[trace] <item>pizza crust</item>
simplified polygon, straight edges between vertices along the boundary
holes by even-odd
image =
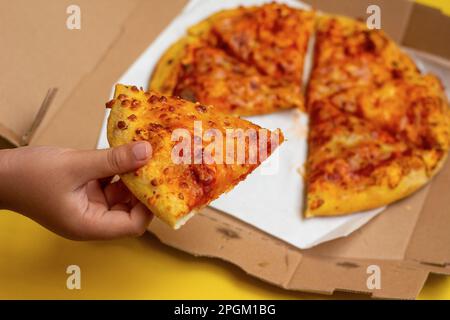
[[[149,90],[155,91],[165,95],[172,95],[176,85],[180,66],[181,66],[181,61],[184,55],[186,46],[196,40],[190,36],[186,36],[181,38],[172,45],[169,48],[163,55],[158,62],[151,76],[149,84]]]

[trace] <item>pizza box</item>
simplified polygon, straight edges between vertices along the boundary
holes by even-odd
[[[1,60],[0,93],[0,147],[19,145],[54,145],[78,148],[92,148],[96,146],[104,114],[104,104],[111,92],[111,87],[157,36],[183,8],[187,0],[158,1],[128,0],[126,6],[119,0],[78,1],[82,19],[81,30],[71,30],[66,27],[67,9],[72,3],[67,1],[42,0],[38,2],[19,1],[5,4],[6,8],[0,12],[0,27],[14,32],[4,33],[3,42],[5,49]],[[450,187],[450,162],[444,168],[429,185],[413,195],[388,207],[384,212],[350,235],[302,251],[232,217],[211,208],[206,208],[176,233],[158,221],[151,223],[151,231],[164,243],[197,256],[207,256],[223,259],[236,265],[250,275],[285,289],[330,294],[337,291],[365,293],[376,298],[412,299],[417,296],[430,273],[450,275],[450,213],[450,197],[445,197]],[[343,0],[339,1],[311,0],[306,2],[321,10],[365,19],[369,5],[378,5],[381,9],[383,29],[401,45],[414,49],[416,53],[441,70],[450,71],[450,47],[444,39],[450,39],[450,19],[435,9],[405,0]]]

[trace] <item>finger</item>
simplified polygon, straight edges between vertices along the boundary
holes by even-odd
[[[142,235],[146,231],[148,226],[152,220],[153,218],[153,214],[145,205],[140,202],[139,202],[131,209],[130,214],[132,220],[135,221],[135,225],[136,225],[138,229],[137,231],[138,231],[137,235]]]
[[[124,203],[118,203],[120,204],[116,204],[111,207],[110,210],[115,211],[124,211],[129,212],[131,208],[126,204]]]
[[[152,149],[151,144],[145,141],[140,141],[113,148],[101,150],[83,151],[79,151],[72,154],[72,163],[71,169],[81,180],[83,182],[95,179],[103,178],[133,171],[146,164],[151,157],[152,153]]]
[[[99,204],[105,205],[107,204],[107,200],[101,188],[99,181],[95,180],[91,180],[93,181],[89,181],[86,185],[86,194],[89,200],[90,201],[95,202]]]
[[[118,182],[107,185],[104,190],[104,194],[109,207],[111,207],[116,204],[121,203],[125,203],[131,200],[131,194],[127,187],[124,185],[122,181],[118,181]]]
[[[120,210],[110,210],[99,214],[86,212],[87,219],[83,233],[84,235],[83,239],[110,239],[142,235],[145,231],[152,218],[151,212],[141,203],[139,203],[128,212],[120,209],[124,209],[123,205],[114,206]]]

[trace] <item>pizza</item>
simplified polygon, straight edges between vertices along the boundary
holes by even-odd
[[[363,22],[341,16],[317,15],[312,11],[297,10],[282,4],[271,3],[260,6],[246,7],[220,11],[188,29],[186,35],[171,46],[160,59],[150,80],[151,94],[118,86],[108,127],[109,142],[115,145],[141,139],[149,140],[156,151],[154,160],[140,171],[122,176],[125,182],[141,201],[170,225],[177,226],[194,210],[207,204],[246,177],[262,160],[250,165],[186,164],[170,164],[168,151],[175,143],[169,140],[170,134],[178,127],[186,128],[195,137],[192,120],[199,119],[205,128],[217,128],[222,132],[231,127],[260,128],[250,123],[233,117],[266,114],[295,107],[309,115],[308,153],[305,169],[306,197],[304,213],[306,217],[343,215],[384,206],[406,197],[425,185],[442,167],[450,147],[450,108],[442,83],[435,75],[421,73],[412,59],[381,30],[369,30]],[[313,63],[304,100],[301,85],[309,39],[314,32],[316,37],[312,57]],[[133,100],[145,107],[133,109]],[[255,148],[247,144],[245,148],[250,154]],[[205,185],[203,178],[214,183]]]
[[[306,167],[307,196],[305,215],[309,217],[339,215],[362,211],[382,206],[403,198],[425,185],[442,166],[450,145],[450,113],[447,99],[439,79],[429,74],[423,75],[408,56],[380,30],[368,30],[364,23],[345,17],[325,16],[318,19],[313,70],[307,91],[307,110],[310,119],[309,152]]]
[[[165,96],[155,92],[139,90],[136,86],[116,85],[114,99],[106,104],[111,110],[108,120],[107,133],[109,144],[114,147],[135,141],[146,140],[152,145],[152,158],[147,164],[134,172],[121,175],[121,179],[134,195],[150,209],[159,218],[174,228],[178,228],[199,209],[205,206],[225,192],[229,191],[256,168],[283,142],[283,135],[280,131],[271,132],[248,121],[224,114],[213,107],[198,103],[189,102],[178,97]]]
[[[222,11],[191,27],[185,36],[171,46],[158,62],[149,84],[150,89],[166,94],[178,96],[191,101],[214,105],[217,109],[227,114],[242,116],[265,114],[291,108],[303,109],[302,82],[303,68],[308,42],[314,26],[314,12],[295,9],[282,4],[273,3],[255,7],[243,7]]]
[[[223,51],[214,47],[196,42],[185,47],[185,55],[182,62],[183,70],[178,74],[177,81],[173,89],[165,92],[174,94],[190,101],[205,101],[227,114],[243,116],[267,113],[302,105],[300,86],[296,83],[290,83],[280,86],[278,81],[271,77],[260,73],[257,69],[242,62],[235,58],[228,55]]]

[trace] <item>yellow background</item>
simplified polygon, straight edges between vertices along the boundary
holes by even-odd
[[[307,294],[286,291],[262,282],[247,275],[235,266],[216,259],[197,258],[163,245],[156,239],[148,234],[138,239],[130,239],[105,242],[73,242],[53,234],[23,216],[7,211],[0,211],[0,299],[27,299],[31,298],[84,299],[273,299],[324,298],[325,296]],[[450,299],[450,277],[438,276],[430,276],[419,298],[426,299]],[[72,264],[80,265],[82,275],[82,290],[66,290],[66,267]],[[421,3],[438,7],[450,15],[450,1],[420,0]],[[354,295],[338,294],[334,298],[359,297]]]

